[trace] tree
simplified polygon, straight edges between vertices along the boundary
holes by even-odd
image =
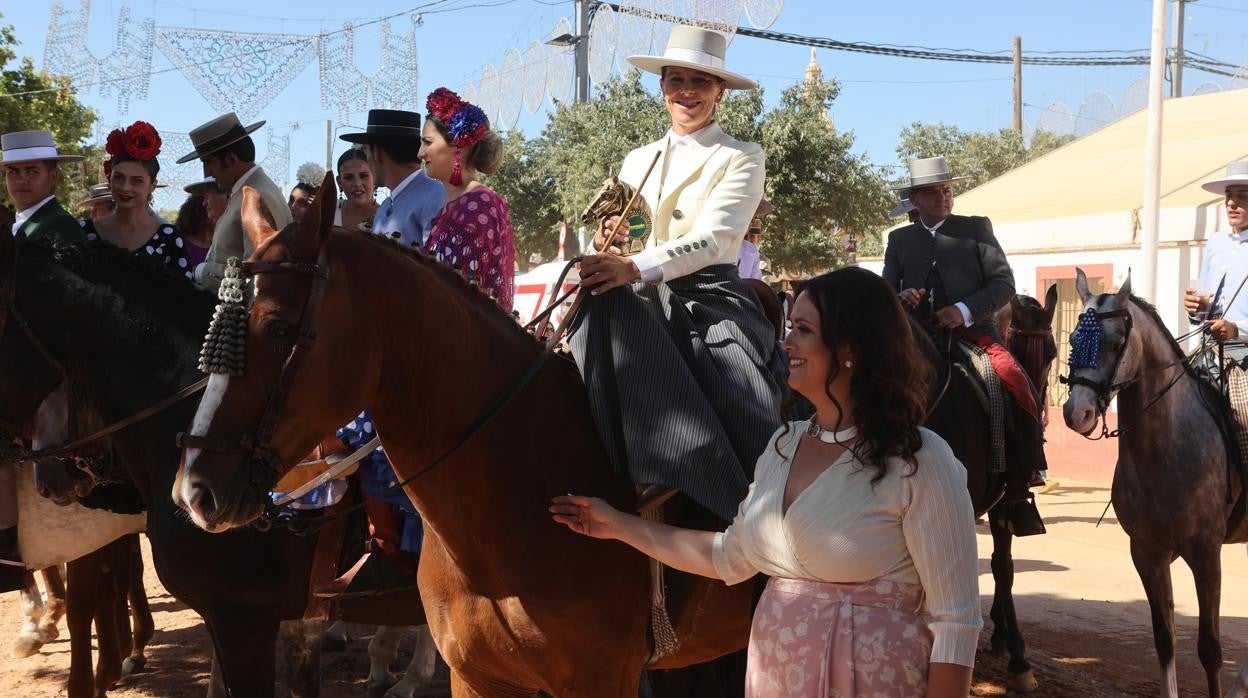
[[[526,139],[520,131],[513,129],[503,134],[504,146],[503,162],[498,172],[483,178],[486,184],[506,199],[513,228],[517,259],[522,267],[527,267],[529,258],[535,253],[547,260],[555,258],[558,245],[556,230],[563,217],[560,212],[554,178],[545,164],[548,152],[542,139]]]
[[[995,132],[964,131],[958,127],[941,123],[929,124],[915,122],[902,130],[896,151],[904,167],[910,160],[941,155],[946,157],[954,175],[965,175],[970,178],[954,183],[955,194],[959,194],[986,182],[1073,140],[1074,136],[1061,136],[1043,131],[1035,132],[1029,146],[1020,135],[1007,127]]]
[[[296,181],[300,183],[304,183],[319,187],[323,181],[326,172],[325,168],[313,161],[306,161],[297,168],[296,175]]]
[[[15,65],[9,65],[17,59],[16,47],[19,43],[11,25],[0,26],[0,132],[27,130],[47,130],[51,132],[60,152],[64,154],[79,154],[87,157],[86,161],[77,165],[62,165],[57,195],[63,202],[71,203],[90,185],[102,178],[102,151],[98,148],[84,144],[92,132],[97,116],[94,110],[79,102],[70,78],[51,75],[35,69],[30,57],[24,57]],[[7,191],[0,191],[4,203],[8,204]]]
[[[893,199],[881,173],[864,156],[852,153],[853,133],[836,133],[825,115],[840,91],[835,80],[791,86],[784,91],[779,105],[762,118],[759,138],[767,157],[767,196],[776,209],[767,222],[767,233],[761,237],[761,251],[771,259],[773,268],[792,273],[807,273],[843,265],[848,259],[843,240],[850,235],[862,239],[883,226]]]

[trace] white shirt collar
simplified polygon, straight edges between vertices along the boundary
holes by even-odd
[[[699,144],[698,137],[706,131],[716,122],[712,122],[698,131],[683,135],[679,135],[669,128],[668,139],[669,148],[672,148]]]
[[[919,221],[920,225],[926,229],[930,234],[934,235],[947,219],[943,219],[936,224],[930,227],[925,224],[920,217]]]
[[[51,195],[29,208],[17,212],[12,228],[15,232],[19,228],[37,212],[42,207],[50,201],[55,198],[55,195]]]
[[[260,169],[259,164],[253,164],[251,168],[249,169],[236,181],[231,190],[231,197],[241,189],[252,175]]]
[[[423,170],[423,168],[418,168],[405,178],[395,187],[390,192],[390,198],[392,199],[396,198],[400,191],[409,185]]]
[[[1228,230],[1227,233],[1232,241],[1241,243],[1248,241],[1248,230],[1237,233]]]

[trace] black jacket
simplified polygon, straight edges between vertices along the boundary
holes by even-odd
[[[886,249],[883,276],[896,290],[928,288],[934,310],[959,302],[965,303],[975,324],[992,321],[996,311],[1008,303],[1015,293],[1014,276],[1003,251],[993,232],[990,220],[986,217],[950,215],[933,235],[918,222],[893,231],[889,236]]]

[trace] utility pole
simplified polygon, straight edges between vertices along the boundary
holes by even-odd
[[[1022,59],[1021,36],[1015,35],[1013,39],[1013,130],[1021,136],[1023,131],[1022,120]]]
[[[1162,153],[1162,136],[1164,100],[1163,87],[1166,58],[1165,26],[1166,22],[1166,0],[1153,0],[1152,37],[1150,52],[1150,71],[1146,145],[1141,222],[1141,269],[1132,286],[1136,294],[1150,301],[1155,300],[1157,291],[1156,278],[1159,229]]]
[[[1175,46],[1170,97],[1182,97],[1182,74],[1185,60],[1184,45],[1185,5],[1192,0],[1175,0],[1174,15],[1174,42]]]
[[[590,80],[588,66],[588,62],[590,18],[590,0],[576,0],[576,30],[577,34],[574,48],[575,64],[575,102],[587,102],[589,98],[589,84]]]
[[[327,172],[332,172],[332,159],[333,137],[332,120],[326,119],[326,137],[325,168]]]

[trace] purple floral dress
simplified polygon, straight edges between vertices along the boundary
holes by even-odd
[[[506,200],[487,187],[479,187],[447,203],[433,221],[431,234],[424,248],[426,254],[458,270],[471,280],[475,281],[508,312],[512,311],[514,296],[515,251],[512,226]]]

